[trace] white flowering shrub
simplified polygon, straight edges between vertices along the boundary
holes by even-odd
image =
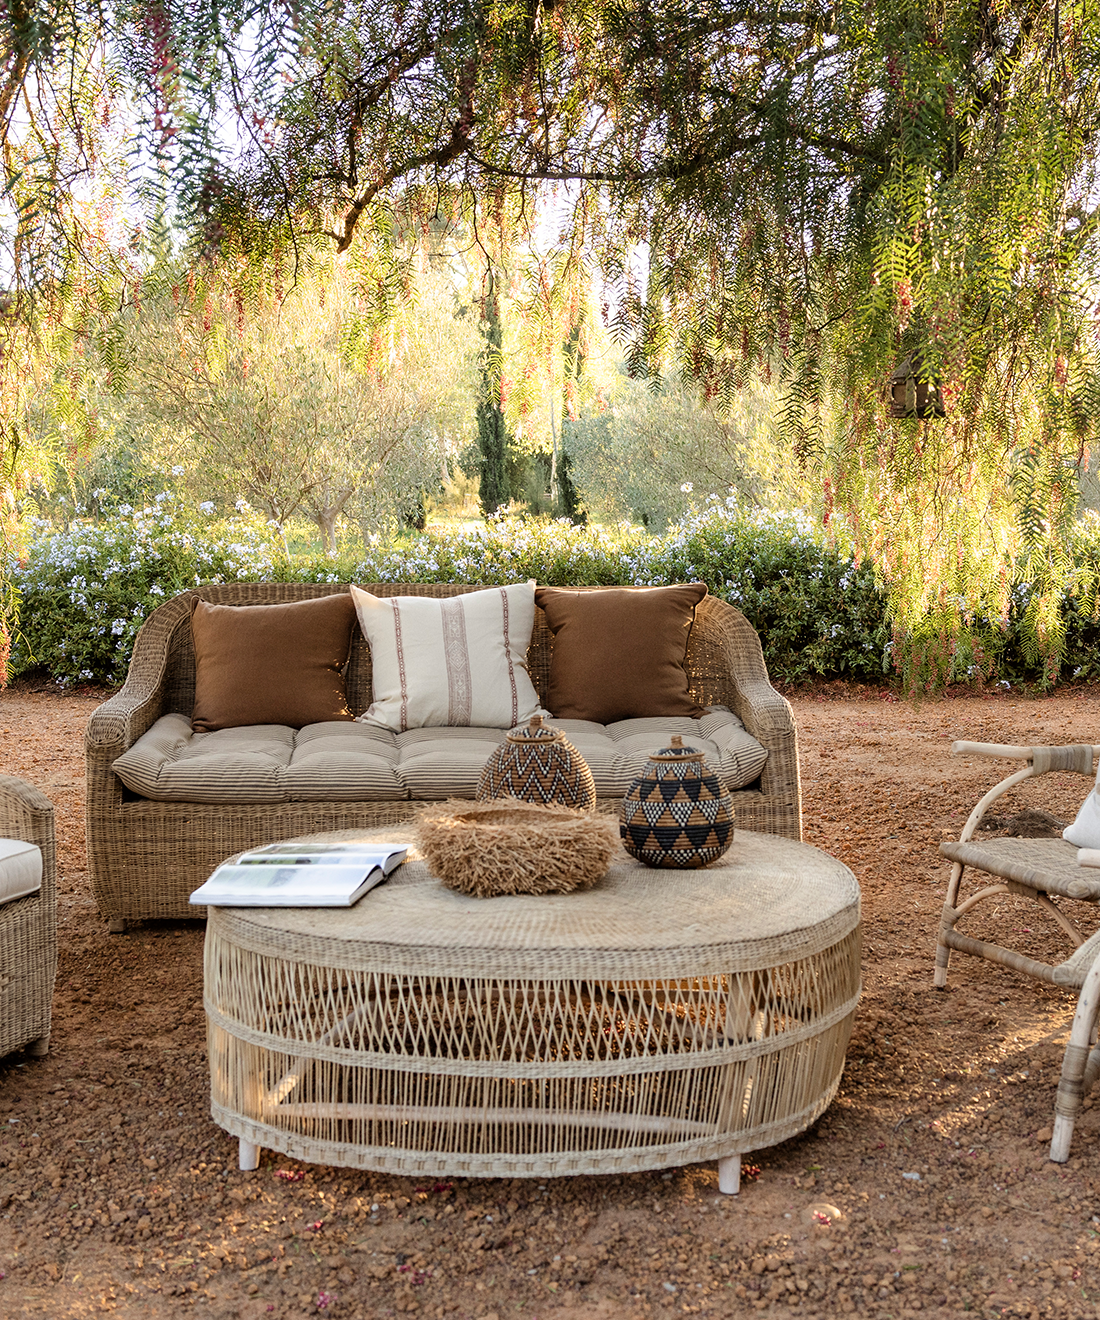
[[[778,513],[740,506],[733,495],[723,501],[712,495],[707,507],[688,516],[661,538],[651,541],[632,567],[631,580],[643,585],[695,580],[706,582],[710,592],[732,603],[744,613],[759,634],[770,676],[786,681],[835,676],[880,682],[891,667],[885,597],[878,587],[870,564],[856,565],[850,553],[829,546],[820,526],[801,512]]]
[[[204,581],[271,580],[277,573],[276,553],[268,530],[240,519],[219,522],[186,512],[170,496],[138,511],[122,506],[118,515],[98,523],[75,524],[66,532],[53,531],[42,523],[27,555],[9,570],[21,600],[11,659],[13,675],[40,664],[62,683],[93,682],[114,685],[124,681],[136,632],[147,615],[167,598]]]
[[[543,585],[597,584],[631,584],[631,563],[650,541],[645,532],[626,524],[611,529],[573,524],[569,519],[552,520],[521,516],[491,518],[485,525],[434,531],[395,545],[380,544],[354,566],[354,581],[464,582],[494,586],[532,578]]]
[[[831,547],[818,524],[798,511],[780,514],[742,507],[734,496],[713,496],[659,538],[627,523],[605,528],[530,517],[498,517],[481,526],[440,529],[393,541],[376,538],[361,558],[287,559],[271,530],[246,505],[229,521],[216,521],[212,504],[188,511],[168,496],[138,511],[121,507],[117,516],[57,533],[42,523],[27,557],[9,570],[22,601],[12,656],[13,674],[41,663],[61,682],[119,684],[125,679],[134,638],[145,617],[166,598],[202,582],[241,580],[343,582],[461,582],[490,586],[533,578],[541,584],[657,585],[697,580],[742,610],[761,637],[769,673],[782,681],[837,677],[878,681],[898,667],[885,601],[869,564],[856,565],[844,546]],[[1057,678],[1025,650],[1020,622],[1028,603],[1028,587],[1017,586],[1008,620],[972,619],[946,681],[993,680],[1047,685]],[[1086,514],[1078,525],[1075,546],[1077,584],[1062,606],[1067,638],[1060,674],[1077,679],[1100,678],[1100,611],[1089,583],[1100,577],[1100,517]]]
[[[170,500],[59,534],[46,528],[12,576],[23,600],[12,661],[14,672],[42,663],[62,682],[120,683],[125,675],[135,634],[145,616],[163,599],[200,582],[245,579],[338,582],[464,582],[489,586],[532,578],[544,584],[654,585],[698,579],[744,612],[761,637],[769,673],[784,681],[836,677],[878,681],[898,668],[885,602],[869,564],[856,565],[844,547],[830,547],[819,525],[801,512],[778,514],[740,506],[736,499],[714,497],[658,538],[626,523],[609,528],[527,517],[500,517],[475,527],[440,529],[390,542],[379,537],[357,560],[327,556],[289,561],[250,509],[228,522],[216,522],[201,509],[189,515]],[[1019,620],[1027,606],[1028,587],[1018,586],[1008,620],[972,619],[947,681],[997,680],[1046,684],[1055,678],[1024,650]],[[1095,595],[1083,588],[1063,604],[1067,638],[1061,673],[1063,677],[1100,678],[1100,622]],[[1100,568],[1100,519],[1086,516],[1079,525],[1075,553],[1085,581]]]
[[[691,515],[659,538],[626,523],[611,529],[529,518],[499,518],[474,528],[431,532],[400,545],[379,544],[371,555],[349,566],[320,565],[311,580],[468,582],[489,585],[533,578],[541,584],[657,585],[696,580],[705,581],[710,591],[740,608],[760,634],[770,674],[787,682],[812,677],[847,677],[880,681],[890,665],[884,598],[868,565],[856,567],[850,555],[827,547],[822,531],[801,513],[781,514],[742,509],[733,495]]]
[[[250,509],[228,522],[213,522],[204,508],[190,515],[170,499],[95,524],[79,525],[67,532],[52,532],[44,525],[27,558],[12,570],[22,600],[19,632],[11,659],[14,673],[42,664],[61,682],[119,684],[125,679],[134,638],[147,614],[166,598],[200,582],[250,580],[345,582],[464,582],[489,586],[533,578],[541,584],[653,585],[697,579],[742,610],[760,633],[769,672],[783,680],[822,676],[881,677],[888,663],[886,608],[869,568],[827,548],[819,531],[801,514],[778,515],[740,509],[734,500],[718,502],[656,538],[628,524],[607,528],[525,517],[500,517],[475,527],[438,530],[395,542],[377,541],[361,559],[287,560],[276,547],[270,530],[248,520]]]

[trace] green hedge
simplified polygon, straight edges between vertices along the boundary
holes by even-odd
[[[827,545],[820,530],[801,514],[770,514],[720,503],[692,516],[663,536],[654,538],[634,527],[602,528],[529,518],[502,518],[474,528],[429,532],[400,542],[376,544],[360,559],[286,559],[270,528],[240,518],[217,522],[163,497],[150,508],[56,533],[41,523],[26,558],[10,567],[21,600],[19,632],[11,655],[14,674],[41,664],[61,683],[122,683],[135,637],[142,620],[164,599],[200,582],[246,580],[467,582],[487,585],[531,578],[546,584],[659,584],[702,579],[712,593],[740,607],[760,634],[770,675],[782,681],[840,678],[879,683],[893,677],[893,647],[885,600],[870,567]],[[1019,590],[1011,619],[1002,627],[978,619],[940,676],[959,681],[980,676],[1018,683],[1043,680],[1042,663],[1023,657],[1018,621],[1026,605],[1026,591]],[[1100,627],[1087,603],[1071,596],[1063,609],[1068,638],[1061,673],[1080,678],[1100,677]],[[1093,563],[1100,552],[1100,524],[1084,523],[1078,554]]]

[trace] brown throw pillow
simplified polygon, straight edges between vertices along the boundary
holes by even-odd
[[[684,660],[696,605],[708,593],[705,583],[656,588],[619,588],[585,592],[546,587],[536,589],[536,602],[543,610],[554,638],[546,703],[554,716],[608,723],[625,718],[661,716],[699,716],[703,709],[691,699]]]
[[[196,597],[192,604],[191,622],[196,662],[196,677],[192,729],[197,732],[260,724],[281,724],[299,728],[310,723],[353,719],[348,707],[342,670],[348,654],[355,609],[349,592],[345,594],[271,605],[227,606],[207,603]]]

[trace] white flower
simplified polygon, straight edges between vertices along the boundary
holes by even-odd
[[[171,474],[175,476],[183,475],[185,468],[181,465],[176,465],[171,468]]]
[[[122,634],[126,628],[127,622],[125,619],[118,618],[112,622],[111,629],[113,635],[118,636]]]
[[[693,490],[693,482],[683,482],[680,488],[683,493],[691,493]]]
[[[133,513],[133,506],[126,504],[121,504],[119,507],[119,513],[124,516],[128,516]]]
[[[251,506],[243,498],[239,498],[235,503],[235,508],[238,513],[242,513],[250,511]]]
[[[197,506],[201,512],[207,515],[213,514],[215,510],[215,504],[211,501],[204,501]]]

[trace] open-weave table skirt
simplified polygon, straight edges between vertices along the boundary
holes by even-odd
[[[825,919],[808,945],[805,932],[791,940],[802,955],[773,965],[684,976],[678,964],[673,977],[638,979],[631,951],[582,951],[579,961],[608,966],[621,957],[634,975],[617,981],[561,974],[577,957],[561,950],[545,959],[547,977],[458,974],[452,957],[425,963],[423,948],[395,956],[427,971],[371,966],[372,950],[359,949],[362,968],[321,965],[311,937],[268,939],[261,930],[241,947],[242,925],[214,911],[206,939],[206,991],[213,1118],[234,1135],[304,1160],[404,1173],[503,1176],[631,1171],[717,1158],[766,1147],[802,1131],[826,1109],[839,1082],[859,992],[858,902]],[[684,950],[668,949],[670,962],[680,964]]]

